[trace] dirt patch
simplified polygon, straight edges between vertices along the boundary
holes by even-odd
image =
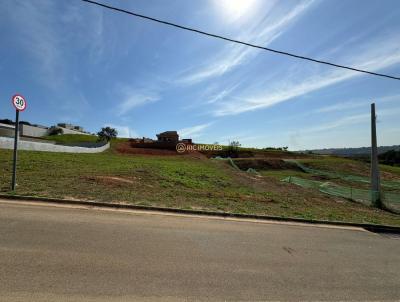
[[[145,155],[156,156],[184,156],[194,158],[202,159],[206,159],[206,156],[196,151],[187,152],[183,153],[179,153],[175,150],[162,149],[144,148],[138,148],[132,147],[130,142],[120,142],[116,147],[116,151],[121,154]]]
[[[87,181],[96,183],[104,185],[121,187],[122,186],[131,185],[135,183],[135,179],[137,182],[138,178],[125,178],[113,176],[89,176],[85,177],[81,177]]]
[[[308,167],[318,170],[351,175],[356,175],[370,178],[370,167],[369,163],[366,163],[362,161],[350,161],[346,159],[339,158],[340,161],[330,161],[329,158],[326,162],[322,161],[318,161],[314,162],[310,161],[306,161],[304,164]],[[380,171],[382,179],[387,180],[399,180],[398,176],[392,173],[384,171]]]
[[[255,149],[247,150],[239,149],[235,155],[229,154],[229,151],[225,150],[217,151],[219,150],[205,150],[200,152],[205,155],[209,158],[220,156],[221,157],[244,158],[250,158],[248,159],[257,158],[264,158],[268,159],[272,158],[281,159],[300,159],[307,158],[305,159],[313,158],[314,155],[285,151],[273,150],[275,151],[267,150]]]
[[[101,179],[107,181],[111,181],[125,183],[132,184],[135,182],[132,180],[119,177],[102,176],[100,176],[96,178]]]
[[[152,155],[170,155],[168,156],[174,155],[178,156],[180,154],[173,150],[160,149],[142,148],[135,148],[131,146],[130,142],[121,142],[123,143],[119,143],[116,147],[116,151],[119,153],[126,154],[131,154]]]
[[[248,159],[238,158],[240,159],[235,159],[233,160],[236,165],[242,170],[246,170],[250,168],[258,170],[285,170],[290,169],[298,171],[300,171],[300,170],[296,164],[289,162],[287,162],[281,159],[271,158],[258,158]]]

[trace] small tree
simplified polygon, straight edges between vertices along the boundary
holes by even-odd
[[[8,119],[0,119],[0,123],[11,125],[14,125],[15,124],[12,120]]]
[[[239,151],[239,147],[242,145],[238,142],[240,141],[232,141],[228,143],[230,144],[229,145],[227,149],[228,155],[228,156],[233,157],[238,157]]]
[[[104,141],[108,142],[113,138],[117,137],[118,133],[116,129],[109,127],[104,127],[97,133],[98,137],[99,142],[100,141]]]
[[[52,136],[55,135],[63,134],[63,129],[60,128],[55,126],[53,126],[49,128],[48,131],[48,135]]]

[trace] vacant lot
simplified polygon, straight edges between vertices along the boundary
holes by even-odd
[[[75,154],[20,151],[17,179],[17,194],[51,197],[80,199],[145,205],[173,207],[187,209],[198,209],[304,218],[345,221],[380,223],[400,225],[400,216],[364,206],[339,198],[334,198],[312,190],[281,182],[278,176],[266,172],[261,176],[235,170],[227,162],[187,156],[160,156],[119,154],[114,146],[112,150],[99,154]],[[12,151],[0,150],[1,188],[2,193],[9,193],[9,186],[11,175]]]

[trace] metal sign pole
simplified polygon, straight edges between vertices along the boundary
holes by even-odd
[[[13,156],[13,164],[12,183],[12,191],[15,191],[16,181],[16,176],[17,158],[17,154],[19,130],[19,110],[16,110],[15,129],[14,149]]]

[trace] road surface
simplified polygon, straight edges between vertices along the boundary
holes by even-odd
[[[346,229],[245,221],[136,212],[78,208],[0,201],[0,301],[188,301],[275,300],[396,300],[400,299],[400,240],[358,229]]]

